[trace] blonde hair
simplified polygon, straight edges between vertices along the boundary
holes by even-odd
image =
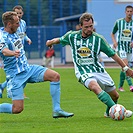
[[[2,20],[4,27],[6,27],[8,22],[12,22],[13,24],[14,18],[12,17],[17,16],[17,13],[12,11],[8,11],[2,14]]]

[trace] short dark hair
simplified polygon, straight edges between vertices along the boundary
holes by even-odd
[[[125,11],[129,8],[132,8],[133,10],[133,7],[131,5],[127,5],[129,6],[126,6]]]
[[[87,21],[87,22],[91,19],[93,23],[94,21],[94,20],[92,16],[92,14],[88,13],[83,13],[79,19],[79,23],[82,25],[83,25],[83,21]]]
[[[21,5],[17,5],[13,7],[13,11],[15,11],[15,9],[19,9],[20,11],[20,8],[23,12],[23,7]]]

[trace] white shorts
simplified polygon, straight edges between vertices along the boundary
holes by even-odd
[[[114,90],[115,88],[116,90],[115,84],[114,86],[114,82],[108,73],[91,73],[87,78],[86,76],[86,80],[83,81],[81,77],[80,80],[81,78],[81,83],[85,85],[84,86],[88,88],[88,86],[91,80],[92,81],[93,80],[97,82],[101,88],[103,90],[107,92],[110,92]]]
[[[132,53],[128,53],[124,51],[120,50],[122,51],[118,51],[118,54],[121,59],[126,59],[130,62],[132,62],[133,58],[132,60]]]

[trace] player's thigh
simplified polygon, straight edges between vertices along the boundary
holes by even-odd
[[[127,57],[128,62],[132,62],[133,61],[132,54],[133,53],[129,53],[128,52]]]
[[[53,70],[46,68],[48,67],[37,66],[39,65],[34,65],[30,67],[32,67],[32,68],[29,72],[30,76],[31,75],[29,79],[28,80],[29,83],[39,82],[48,81],[55,81],[56,82],[60,80],[60,75],[56,72]]]

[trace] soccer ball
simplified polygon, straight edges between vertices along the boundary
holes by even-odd
[[[124,115],[126,111],[125,107],[119,104],[116,104],[112,106],[109,111],[109,116],[114,120],[123,120],[125,117],[125,115]]]

